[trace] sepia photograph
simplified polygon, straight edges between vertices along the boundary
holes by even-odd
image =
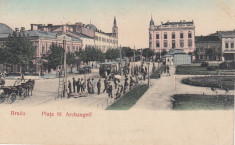
[[[0,0],[0,140],[0,144],[36,144],[121,145],[173,145],[234,145],[234,110],[235,78],[235,1],[231,0],[164,0],[52,0]]]

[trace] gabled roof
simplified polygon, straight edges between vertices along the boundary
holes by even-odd
[[[6,34],[13,33],[13,30],[8,26],[6,24],[0,23],[0,34]]]
[[[164,25],[172,25],[185,24],[194,24],[194,22],[192,21],[187,22],[187,21],[173,22],[169,22],[169,21],[166,23],[161,24]]]

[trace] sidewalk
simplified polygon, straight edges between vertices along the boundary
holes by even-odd
[[[171,96],[175,94],[199,94],[212,95],[216,95],[209,87],[205,87],[193,86],[180,83],[183,78],[191,77],[194,77],[194,75],[174,75],[175,71],[175,67],[174,66],[170,66],[170,72],[171,76],[167,76],[166,72],[162,74],[160,79],[151,79],[151,85],[147,92],[144,94],[132,108],[133,109],[138,109],[159,110],[170,110],[172,107],[171,100]],[[217,89],[217,94],[221,94],[222,95],[226,93],[224,92],[226,91]],[[230,90],[230,94],[235,94],[235,90]]]

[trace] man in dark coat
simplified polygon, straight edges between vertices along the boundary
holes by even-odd
[[[112,86],[111,82],[109,82],[108,89],[108,96],[111,98],[113,98],[112,93]]]
[[[104,87],[103,94],[106,90],[107,93],[107,89],[108,83],[107,76],[104,81],[104,85],[105,89]]]
[[[71,83],[72,82],[68,81],[68,84],[69,94],[73,93],[72,92],[71,87]]]
[[[73,80],[73,93],[75,93],[76,81],[74,77]]]
[[[81,85],[80,79],[79,77],[76,83],[77,87],[77,93],[81,92],[80,91]]]
[[[99,81],[97,83],[98,95],[100,94],[101,82],[100,78]]]

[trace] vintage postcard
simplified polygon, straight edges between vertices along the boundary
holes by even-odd
[[[234,125],[235,61],[235,0],[229,0],[130,0],[0,0],[0,144],[60,144],[97,145],[234,145]]]

